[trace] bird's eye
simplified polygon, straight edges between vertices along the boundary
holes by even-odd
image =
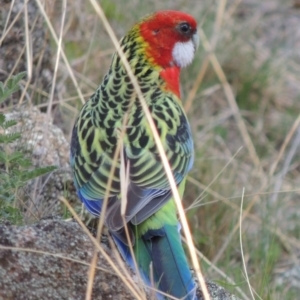
[[[181,32],[186,34],[187,33],[189,32],[191,28],[190,24],[185,22],[186,23],[181,23],[179,26],[179,28]]]

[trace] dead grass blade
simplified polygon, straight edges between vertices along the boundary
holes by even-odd
[[[45,251],[28,248],[18,247],[8,246],[0,245],[0,249],[14,251],[24,252],[31,253],[35,254],[42,255],[50,256],[77,263],[82,265],[89,266],[91,265],[81,260],[79,260],[69,257],[59,254]],[[108,270],[97,266],[96,269],[106,273],[109,273],[113,275],[116,274]]]
[[[50,95],[48,103],[47,111],[47,115],[48,121],[50,120],[52,107],[56,83],[57,73],[59,65],[60,57],[61,57],[62,45],[63,34],[64,30],[66,13],[67,5],[67,1],[65,0],[63,0],[62,9],[61,25],[58,42],[56,58],[54,70]]]
[[[248,285],[251,296],[253,300],[255,300],[255,298],[253,294],[252,287],[250,283],[249,276],[248,278],[248,273],[245,261],[244,254],[242,238],[242,224],[243,220],[242,216],[243,212],[243,205],[245,188],[243,188],[241,200],[240,211],[240,217],[239,222],[240,220],[240,227],[239,225],[240,231],[239,229],[240,246],[242,259],[244,271],[244,275],[246,276],[246,281]]]
[[[65,53],[63,49],[61,49],[61,55],[65,64],[67,68],[74,85],[80,99],[83,105],[85,102],[83,96],[75,76],[74,77],[74,72],[73,72]],[[57,46],[59,45],[59,41],[53,27],[49,18],[40,0],[36,0],[36,2],[44,18],[50,32]]]

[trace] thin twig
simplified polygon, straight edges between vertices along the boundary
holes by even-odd
[[[78,84],[71,67],[63,49],[61,49],[61,54],[64,62],[67,68],[72,81],[75,87],[79,97],[83,105],[85,102],[83,96]],[[44,18],[47,25],[54,40],[57,46],[59,43],[59,42],[56,34],[49,18],[46,13],[42,4],[40,0],[36,0],[36,2]]]
[[[247,283],[253,300],[255,300],[255,298],[253,294],[252,289],[248,275],[247,269],[245,261],[243,248],[242,237],[242,227],[243,217],[242,219],[243,211],[243,204],[245,188],[243,188],[241,200],[240,211],[240,228],[239,232],[240,244],[241,254],[243,265],[244,270],[246,278]]]
[[[284,153],[286,148],[295,132],[300,125],[300,113],[297,118],[293,124],[286,137],[281,147],[277,157],[270,169],[269,176],[270,177],[272,177],[275,171],[278,164]]]
[[[0,48],[6,36],[13,27],[16,22],[20,16],[23,11],[25,4],[26,3],[24,3],[22,8],[20,9],[18,13],[15,17],[13,21],[11,22],[10,26],[9,26],[6,31],[7,24],[8,24],[12,9],[14,5],[15,0],[13,0],[11,3],[11,5],[6,21],[3,31],[0,41]]]
[[[51,115],[52,106],[54,95],[56,84],[57,73],[60,59],[61,56],[62,46],[63,33],[64,29],[66,12],[67,5],[66,0],[63,0],[62,9],[61,25],[59,37],[55,64],[53,76],[52,85],[49,99],[48,103],[47,112],[47,118],[48,122],[49,122]]]
[[[283,181],[283,180],[288,172],[289,168],[298,148],[300,147],[300,124],[297,131],[296,130],[296,135],[291,147],[287,153],[285,158],[281,172],[277,176],[277,178],[274,185],[273,193],[271,196],[270,201],[273,205],[275,203],[277,199],[279,194],[277,193],[280,191]]]

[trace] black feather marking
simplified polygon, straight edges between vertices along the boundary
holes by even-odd
[[[105,77],[103,81],[103,84],[106,85],[107,85],[109,78],[110,77],[106,76]]]
[[[124,98],[119,95],[116,95],[114,98],[114,102],[121,103],[123,102]]]
[[[130,130],[130,134],[128,130],[127,132],[129,141],[132,142],[136,140],[139,134],[140,129],[136,127]]]
[[[171,119],[165,119],[165,121],[170,131],[171,130],[173,129],[173,123]]]
[[[166,140],[168,144],[170,149],[175,149],[176,139],[175,141],[175,137],[176,136],[172,135],[167,134],[166,136]]]
[[[105,116],[104,119],[106,117],[109,111],[110,110],[106,107],[103,106],[105,105],[101,106],[100,111],[99,109],[99,114],[101,114]],[[108,101],[104,102],[107,103],[107,102]]]
[[[79,132],[82,131],[83,128],[85,123],[84,120],[85,119],[78,119],[78,123],[77,124]]]
[[[112,136],[114,129],[115,128],[109,127],[105,129],[106,131],[106,133],[108,137]],[[114,122],[112,120],[109,121]]]
[[[108,120],[108,122],[107,123],[111,130],[112,128],[112,131],[115,124],[115,120]],[[109,135],[112,135],[112,133],[111,131]]]
[[[146,72],[145,72],[141,75],[141,79],[142,77],[143,79],[151,75],[153,71],[151,68],[148,68]]]
[[[143,94],[147,93],[150,89],[150,87],[148,86],[143,86],[142,88],[141,86],[141,91]]]
[[[124,93],[130,94],[131,94],[131,93],[134,89],[133,85],[130,81],[127,85],[126,92]]]
[[[160,97],[162,92],[157,88],[151,95],[151,99],[152,103],[155,103],[157,98],[158,98]]]
[[[91,176],[92,175],[88,172],[87,171],[83,165],[80,169],[80,173],[83,178],[83,179],[85,182],[89,180]]]
[[[126,76],[125,75],[123,79],[125,83],[131,83],[130,77],[127,75]]]
[[[137,127],[140,123],[143,116],[142,115],[142,110],[141,106],[137,106],[135,111],[133,115],[132,116],[133,121],[132,121],[131,125],[135,127]]]
[[[91,128],[93,126],[92,121],[93,120],[89,119],[86,125],[87,128]]]
[[[117,90],[111,89],[110,88],[109,92],[111,96],[116,96],[118,94],[118,90],[116,89]],[[110,102],[111,102],[111,101],[110,100]]]
[[[121,84],[121,80],[115,77],[113,77],[113,85],[116,86],[120,85]]]
[[[116,146],[117,142],[117,140],[115,136],[108,136],[107,139],[110,145],[114,147]]]
[[[103,101],[107,101],[109,98],[109,96],[105,88],[102,86],[101,89],[102,99]]]
[[[161,135],[161,128],[159,127],[158,120],[154,118],[153,120],[156,128],[159,136]]]
[[[90,154],[90,158],[92,162],[96,162],[97,158],[97,151],[94,149]],[[99,164],[100,166],[100,163]]]
[[[157,152],[157,148],[155,144],[153,146],[149,148],[149,152],[152,153],[153,153]]]
[[[128,127],[126,130],[127,135],[129,136],[133,134],[136,129],[135,127],[131,126],[132,127]]]
[[[117,107],[117,103],[114,101],[110,100],[109,102],[108,100],[108,106],[112,109],[116,108]],[[115,95],[118,93],[117,91]]]
[[[135,66],[136,69],[142,69],[143,68],[143,64],[142,66],[141,61],[137,61],[137,62]]]
[[[136,54],[134,52],[130,51],[128,57],[128,61],[134,60],[132,59],[136,57],[135,56]]]
[[[163,112],[162,111],[158,111],[158,113],[157,111],[155,115],[160,119],[163,120],[165,119],[165,116]]]
[[[122,107],[122,111],[124,112],[127,112],[128,106],[128,102],[127,101],[123,103],[121,109]]]
[[[72,132],[71,145],[71,156],[74,157],[75,157],[76,154],[79,149],[79,144],[77,132],[77,128],[75,125]]]
[[[146,148],[147,144],[148,146],[149,140],[149,135],[148,137],[145,133],[140,137],[139,142],[139,144],[141,148]]]
[[[101,147],[103,152],[104,152],[109,150],[110,146],[107,142],[108,141],[103,140],[101,142],[100,140],[100,145]]]
[[[121,79],[123,77],[120,71],[120,67],[118,67],[117,69],[116,67],[115,78],[117,79]]]
[[[91,130],[87,138],[86,144],[87,146],[87,150],[90,154],[91,150],[92,144],[94,140],[94,132],[95,131]]]
[[[136,49],[137,45],[138,46],[136,41],[133,40],[131,43],[131,47],[132,49]]]
[[[115,67],[120,67],[120,57],[116,54],[115,53],[116,58],[115,59]]]
[[[135,164],[139,161],[137,160],[133,160],[131,167],[130,166],[131,179],[134,182],[138,181],[142,178],[147,176],[149,174],[156,174],[161,170],[159,169],[157,164],[154,164],[149,168],[145,171],[143,172],[145,173],[140,173],[140,165],[138,163],[135,167]],[[138,148],[140,153],[143,149]],[[138,173],[139,172],[140,174],[136,176],[134,174]],[[164,174],[163,175],[164,177]]]
[[[81,133],[82,139],[85,139],[88,132],[88,128],[86,126],[82,129]]]
[[[132,126],[137,127],[140,125],[142,118],[142,116],[138,116],[134,118],[131,124]]]
[[[80,155],[76,155],[75,158],[75,165],[77,166],[81,166],[82,165]]]
[[[142,149],[140,147],[136,147],[132,145],[130,145],[130,152],[131,152],[133,156],[138,156],[140,153]],[[134,160],[132,160],[132,163],[134,163]]]
[[[159,105],[161,106],[155,106],[155,109],[157,115],[157,112],[163,112],[164,108],[163,110],[163,106]],[[160,116],[162,116],[161,114]]]
[[[174,115],[172,109],[168,108],[167,107],[166,113],[172,118],[174,118]]]
[[[130,49],[130,45],[126,44],[125,45],[123,48],[124,53],[125,53]]]
[[[98,120],[97,125],[97,127],[101,128],[104,127],[104,120],[101,118],[102,119]]]

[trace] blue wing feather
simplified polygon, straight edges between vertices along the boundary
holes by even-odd
[[[78,190],[78,196],[81,201],[85,206],[88,211],[93,215],[97,217],[100,215],[102,206],[103,199],[96,200],[89,200],[84,197],[80,190]]]

